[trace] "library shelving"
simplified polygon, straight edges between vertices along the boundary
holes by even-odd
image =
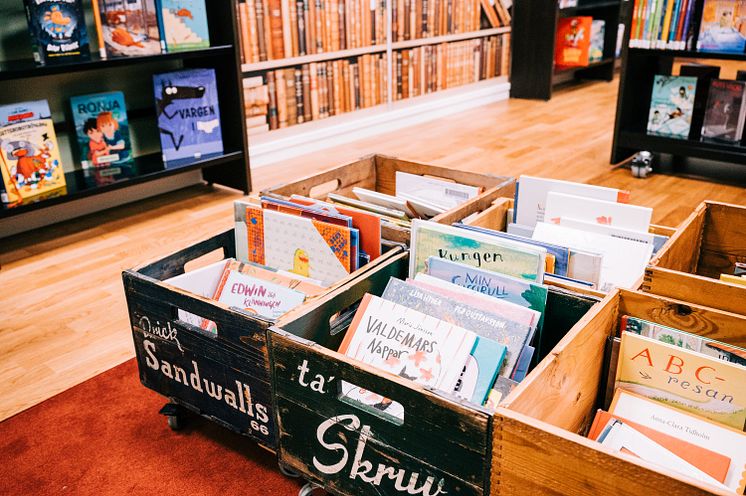
[[[513,21],[514,34],[512,38],[513,52],[511,72],[511,87],[510,96],[514,98],[539,99],[547,100],[551,99],[553,88],[558,84],[577,79],[594,79],[610,81],[614,78],[617,39],[621,0],[580,0],[577,6],[560,8],[558,0],[523,0],[514,4]],[[555,48],[557,25],[561,17],[588,16],[605,21],[603,56],[601,60],[582,67],[563,68],[555,66]]]
[[[34,227],[45,226],[44,215],[57,221],[97,211],[96,202],[107,207],[140,199],[144,194],[138,190],[162,192],[164,181],[179,185],[178,176],[199,171],[202,181],[226,186],[248,193],[251,188],[245,120],[243,113],[243,96],[235,10],[231,2],[206,2],[211,47],[194,50],[135,57],[101,58],[95,45],[96,35],[90,1],[84,0],[89,37],[92,43],[90,60],[75,63],[37,66],[33,61],[29,36],[27,32],[23,2],[0,0],[7,24],[16,29],[8,29],[4,47],[13,46],[13,50],[3,49],[0,67],[0,105],[22,101],[46,99],[49,103],[61,152],[67,186],[52,196],[12,206],[0,203],[0,237],[24,230],[24,224]],[[197,159],[164,162],[161,155],[152,85],[154,74],[189,68],[214,68],[216,75],[224,152],[202,156]],[[122,91],[125,96],[133,146],[134,165],[117,169],[83,169],[75,160],[71,150],[75,145],[74,125],[69,120],[67,110],[71,96],[105,91]],[[116,198],[86,203],[82,210],[75,205],[80,200],[116,191]],[[160,185],[142,186],[153,181]]]

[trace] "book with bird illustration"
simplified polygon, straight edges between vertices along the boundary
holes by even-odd
[[[154,0],[97,0],[99,7],[102,33],[107,57],[119,57],[153,55],[161,53],[161,37],[158,18],[158,12]]]
[[[89,59],[90,53],[83,8],[81,0],[25,0],[25,9],[31,37],[34,59],[37,64],[42,65],[76,62]]]
[[[205,0],[157,0],[161,30],[166,51],[171,52],[192,50],[209,47],[210,43],[207,17],[205,4]]]

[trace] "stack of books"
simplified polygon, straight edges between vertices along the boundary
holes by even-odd
[[[746,486],[746,388],[746,349],[626,315],[621,317],[618,336],[610,339],[606,403],[611,402],[607,412],[599,409],[587,436],[614,451],[621,451],[722,489],[743,495]]]

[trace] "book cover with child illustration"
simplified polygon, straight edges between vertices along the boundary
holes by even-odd
[[[125,100],[122,92],[110,92],[71,97],[71,108],[76,131],[80,163],[85,168],[94,168],[124,165],[133,162]]]

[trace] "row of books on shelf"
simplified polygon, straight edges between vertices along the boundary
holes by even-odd
[[[46,99],[0,106],[0,166],[2,170],[2,202],[15,205],[53,194],[65,188],[65,177],[50,108]],[[154,75],[155,105],[163,160],[166,167],[182,165],[176,160],[223,152],[222,135],[215,73],[214,69],[191,69]],[[99,177],[106,182],[134,164],[126,102],[122,91],[103,93],[75,96],[70,99],[70,139],[78,146],[73,146],[78,162],[85,169],[107,170]]]
[[[555,66],[559,69],[570,67],[583,67],[595,62],[601,61],[604,57],[606,21],[599,19],[594,19],[590,16],[561,17],[557,23],[555,50]]]
[[[247,126],[250,135],[374,106],[388,102],[388,68],[386,54],[380,53],[323,62],[316,62],[294,67],[267,71],[265,75],[245,78],[243,84]],[[507,74],[509,70],[509,33],[484,38],[426,46],[396,51],[391,83],[393,100],[400,100]]]
[[[598,410],[587,436],[614,451],[621,451],[729,492],[743,494],[746,487],[746,398],[746,349],[623,314],[616,336],[608,338],[606,356],[607,375],[604,408]]]
[[[694,0],[635,0],[631,25],[629,46],[634,48],[678,50],[690,50],[696,48],[700,52],[723,53],[744,53],[746,49],[746,30],[743,25],[746,14],[746,3],[742,0],[704,0],[702,4]]]
[[[238,3],[238,12],[242,59],[245,64],[385,44],[387,40],[387,6],[385,1],[339,0],[243,0]],[[510,13],[500,1],[476,0],[399,0],[391,6],[391,42],[476,31],[482,27],[481,14],[485,12],[486,24],[491,27],[510,26]]]
[[[735,145],[740,144],[744,137],[744,125],[746,121],[746,72],[739,71],[737,80],[718,79],[720,67],[696,64],[683,64],[679,76],[658,75],[654,76],[652,93],[647,126],[647,134],[679,139],[697,140]]]
[[[125,2],[118,0],[91,0],[101,58],[149,55],[210,47],[205,0],[129,0]],[[40,65],[90,60],[90,47],[86,26],[84,0],[24,0],[35,60]]]

